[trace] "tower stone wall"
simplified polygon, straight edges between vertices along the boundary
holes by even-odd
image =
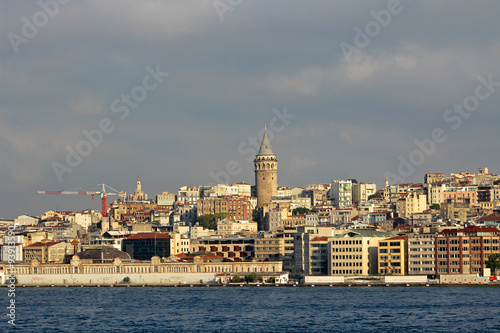
[[[255,179],[257,202],[257,208],[271,201],[271,197],[276,195],[278,186],[277,177],[277,169],[278,161],[276,157],[273,153],[271,147],[267,134],[267,129],[266,129],[259,152],[254,161]]]

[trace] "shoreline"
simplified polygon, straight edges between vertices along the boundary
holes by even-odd
[[[355,287],[369,288],[374,287],[374,288],[409,287],[418,287],[422,288],[433,287],[483,287],[495,288],[500,287],[500,283],[485,283],[479,284],[465,283],[443,283],[439,284],[433,283],[429,284],[413,283],[395,283],[387,284],[383,283],[365,284],[354,283],[350,284],[343,283],[339,284],[229,284],[225,285],[215,284],[208,284],[203,284],[113,284],[92,285],[86,284],[70,285],[66,284],[52,285],[16,285],[16,288],[130,288],[188,288],[223,288],[227,287],[232,288],[239,288],[243,287],[250,288],[260,288],[258,287],[269,288],[275,287],[284,288],[290,288],[294,287],[305,288],[329,288],[340,287],[344,288]],[[9,288],[9,285],[1,285],[0,287]]]

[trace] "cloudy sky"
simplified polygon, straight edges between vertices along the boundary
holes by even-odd
[[[500,173],[498,148],[500,91],[499,1],[492,1],[338,1],[258,1],[254,0],[160,1],[80,1],[45,0],[0,2],[0,217],[13,218],[24,213],[38,215],[48,209],[100,209],[98,201],[87,197],[35,195],[36,190],[63,190],[105,183],[118,190],[133,191],[138,175],[150,197],[167,190],[175,193],[181,185],[201,185],[221,181],[253,183],[253,143],[267,122],[273,149],[279,160],[279,185],[296,186],[353,178],[382,186],[387,173],[396,180],[421,182],[425,172],[476,171],[478,167],[488,166],[491,172]]]

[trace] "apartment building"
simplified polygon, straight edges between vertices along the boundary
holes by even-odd
[[[407,258],[407,242],[408,236],[397,236],[382,240],[379,240],[378,245],[378,273],[382,275],[386,274],[397,275],[407,275],[408,271]]]
[[[361,275],[377,275],[378,255],[377,249],[378,247],[378,241],[395,235],[390,233],[373,230],[352,230],[345,234],[337,235],[331,238],[330,259],[330,275],[338,276]]]
[[[273,231],[282,230],[284,227],[281,221],[287,218],[289,214],[289,210],[286,208],[273,208],[268,211],[268,212],[264,218],[264,230],[267,231]]]
[[[29,262],[36,260],[41,263],[62,263],[66,255],[74,255],[74,247],[72,244],[58,241],[43,240],[40,242],[34,243],[27,246],[23,249],[24,261]]]
[[[233,235],[238,233],[245,232],[252,234],[257,232],[257,227],[258,227],[256,222],[241,221],[237,221],[228,219],[224,219],[224,220],[217,222],[217,233],[220,235]]]
[[[396,212],[399,217],[407,217],[411,215],[416,213],[420,213],[427,209],[427,196],[424,194],[416,191],[412,191],[404,195],[401,195],[399,200],[397,200],[396,205]]]
[[[234,196],[233,197],[225,196],[223,197],[211,197],[198,200],[197,214],[198,216],[214,214],[227,213],[229,218],[237,220],[252,220],[252,213],[251,204],[243,198],[238,197]]]
[[[332,203],[333,207],[344,208],[352,205],[352,180],[333,180],[329,191],[328,196]]]
[[[424,176],[424,183],[427,184],[431,184],[441,182],[445,180],[446,179],[446,175],[443,173],[426,173]]]
[[[255,259],[259,261],[264,261],[268,260],[272,261],[274,260],[278,260],[284,257],[285,253],[285,241],[283,237],[279,237],[275,235],[266,234],[262,237],[256,238],[254,245]]]
[[[486,266],[486,262],[491,254],[500,254],[500,229],[490,227],[482,228],[475,226],[457,230],[443,230],[441,234],[436,235],[436,268],[437,274],[481,274]]]
[[[191,240],[191,248],[192,252],[210,252],[214,253],[218,256],[236,261],[252,260],[255,254],[254,250],[255,240],[254,238],[244,237],[209,237],[195,240]]]
[[[451,203],[466,204],[470,207],[474,205],[478,204],[477,194],[478,186],[461,186],[457,187],[448,187],[442,191],[442,203]]]
[[[435,249],[436,233],[430,234],[412,234],[408,235],[408,275],[436,275],[435,256]]]
[[[375,194],[377,190],[376,188],[376,184],[374,183],[353,183],[352,186],[352,202],[356,204],[367,202],[370,196]]]
[[[163,194],[158,194],[156,197],[156,202],[158,206],[169,206],[169,207],[173,206],[176,200],[176,195],[172,193],[166,192],[161,193]]]

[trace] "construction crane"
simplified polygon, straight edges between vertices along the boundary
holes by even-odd
[[[118,191],[105,184],[99,184],[93,186],[83,187],[74,189],[59,191],[36,191],[36,194],[47,194],[70,195],[91,195],[93,200],[95,195],[100,196],[102,203],[102,216],[107,218],[107,195],[116,195],[125,198],[127,193],[124,191]],[[77,191],[87,188],[96,186],[102,186],[102,191]],[[106,192],[106,187],[110,189],[115,192]]]

